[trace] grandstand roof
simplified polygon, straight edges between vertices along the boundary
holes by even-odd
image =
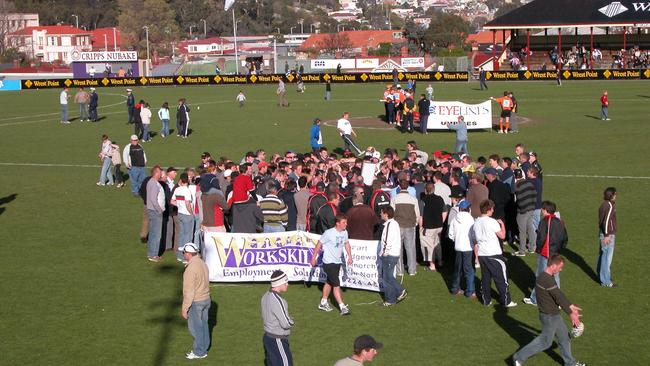
[[[642,2],[638,0],[621,0],[617,1],[607,0],[535,0],[525,5],[520,7],[485,24],[483,28],[487,30],[510,29],[549,28],[606,26],[619,26],[650,27],[650,2]]]
[[[92,32],[66,25],[57,25],[55,26],[37,26],[27,27],[19,30],[8,35],[13,36],[18,36],[22,35],[27,36],[31,36],[34,31],[44,31],[49,34],[58,35],[88,35]]]

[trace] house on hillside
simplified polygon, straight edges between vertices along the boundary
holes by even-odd
[[[299,52],[311,54],[331,54],[344,51],[348,56],[357,55],[367,55],[368,50],[378,49],[381,43],[399,44],[406,41],[402,34],[401,30],[363,30],[359,31],[346,31],[335,33],[326,33],[312,34],[298,49]]]
[[[74,51],[81,52],[92,51],[92,47],[91,38],[92,32],[84,30],[67,25],[58,25],[56,26],[37,26],[27,27],[11,33],[7,34],[7,43],[10,47],[18,49],[19,52],[25,53],[28,57],[40,60],[46,62],[60,61],[67,64],[72,63],[71,54]]]
[[[34,27],[39,26],[39,15],[36,13],[10,13],[0,16],[0,33],[5,34],[12,33],[25,28],[30,27]]]

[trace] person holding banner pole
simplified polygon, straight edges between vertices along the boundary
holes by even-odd
[[[343,259],[343,249],[347,254],[347,265],[352,265],[351,247],[348,239],[347,226],[347,217],[343,214],[336,214],[336,220],[335,227],[326,230],[321,236],[313,252],[311,262],[311,267],[316,267],[320,251],[323,250],[321,271],[326,274],[326,282],[323,287],[321,300],[319,304],[318,309],[328,312],[333,310],[330,306],[328,300],[331,292],[338,304],[341,315],[349,315],[350,311],[348,307],[343,301],[340,285],[339,274]]]

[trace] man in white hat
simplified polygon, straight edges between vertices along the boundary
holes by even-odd
[[[261,308],[264,330],[263,343],[265,351],[266,365],[271,366],[289,366],[293,365],[292,356],[289,346],[288,338],[291,330],[294,324],[294,319],[288,314],[288,304],[281,294],[287,291],[289,285],[288,281],[288,277],[282,270],[275,270],[271,276],[271,287],[263,296],[261,300]]]
[[[210,342],[210,337],[208,323],[208,315],[211,304],[209,285],[209,273],[208,268],[204,261],[201,259],[197,245],[193,243],[187,243],[177,250],[183,253],[183,257],[187,264],[183,276],[183,297],[181,315],[188,320],[188,327],[194,339],[192,350],[186,354],[186,359],[201,359],[207,357],[207,353]]]

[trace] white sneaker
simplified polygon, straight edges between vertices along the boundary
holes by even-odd
[[[533,302],[531,298],[523,298],[523,302],[528,305],[537,306],[537,304]]]
[[[506,305],[504,306],[507,308],[517,307],[515,306],[519,305],[515,302],[512,301]]]
[[[99,186],[103,186],[106,184],[99,182],[97,182],[96,185]]]
[[[342,316],[346,315],[350,315],[350,311],[347,305],[343,304],[341,304],[340,307],[340,315]]]
[[[399,296],[398,295],[397,302],[400,302],[405,299],[408,295],[407,291],[406,292],[405,288]]]
[[[320,303],[318,307],[318,309],[328,312],[329,312],[333,311],[332,307],[327,302],[325,303]]]
[[[186,354],[186,358],[189,359],[202,359],[207,357],[207,353],[204,355],[200,356],[193,353],[193,351],[190,351],[190,352]]]
[[[499,130],[498,132],[499,134],[503,134],[504,133],[503,130]]]

